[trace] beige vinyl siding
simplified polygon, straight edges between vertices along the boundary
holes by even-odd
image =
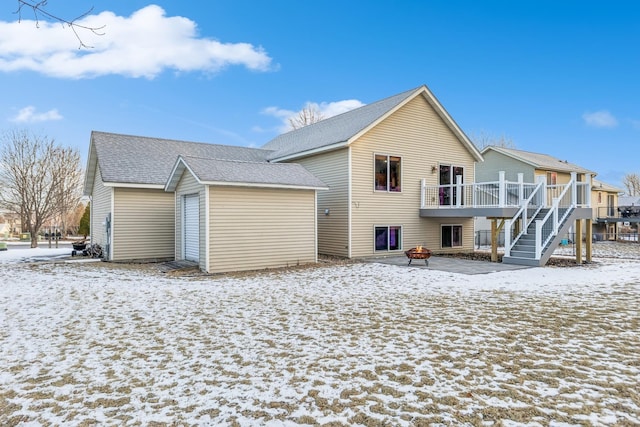
[[[571,174],[568,172],[556,172],[557,178],[556,185],[563,185],[569,183],[571,179]],[[535,170],[536,181],[540,175],[546,177],[548,172],[555,172],[548,170]],[[582,176],[583,181],[584,183],[584,174],[578,174],[578,176]],[[548,181],[546,185],[551,185]]]
[[[176,259],[184,260],[183,226],[182,222],[183,196],[197,194],[199,195],[199,231],[200,235],[199,242],[199,265],[202,270],[206,270],[206,251],[205,226],[206,221],[205,218],[206,213],[205,196],[206,186],[198,183],[194,176],[187,170],[185,170],[176,188],[175,205],[176,224],[175,227],[176,236],[175,249]]]
[[[112,224],[113,236],[112,240],[113,252],[112,261],[144,259],[174,259],[174,195],[159,189],[114,188],[114,210]]]
[[[318,253],[339,256],[348,256],[348,187],[349,183],[348,170],[349,158],[347,148],[331,152],[295,160],[295,162],[300,164],[321,180],[328,186],[329,190],[318,191],[317,215],[318,219]],[[329,215],[325,215],[325,209],[329,209]]]
[[[98,244],[104,248],[107,241],[105,225],[103,225],[107,216],[111,211],[111,206],[112,188],[104,185],[101,176],[100,168],[98,166],[96,172],[93,186],[90,210],[91,219],[90,230],[92,244]]]
[[[238,187],[210,187],[210,272],[240,271],[312,263],[316,261],[315,220],[315,190],[298,190]]]
[[[352,257],[358,257],[396,253],[401,251],[387,252],[374,251],[374,226],[402,226],[402,251],[417,245],[424,245],[433,250],[440,251],[440,224],[459,224],[463,226],[463,248],[457,250],[473,250],[474,220],[465,218],[428,219],[419,217],[421,198],[421,181],[424,177],[429,185],[438,185],[438,173],[432,173],[432,166],[447,164],[464,167],[465,182],[474,182],[474,158],[431,107],[423,97],[416,97],[352,144]],[[401,156],[401,181],[402,191],[398,193],[374,191],[374,154]]]

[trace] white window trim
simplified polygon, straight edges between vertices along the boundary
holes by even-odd
[[[373,249],[374,253],[394,253],[399,252],[403,250],[404,240],[403,232],[404,227],[400,224],[374,224],[372,232],[373,232]],[[376,249],[376,228],[383,228],[387,228],[387,249],[380,250]],[[399,249],[389,249],[389,242],[390,236],[389,229],[392,227],[396,227],[400,229],[400,245]]]
[[[402,194],[404,187],[404,176],[403,178],[404,170],[404,163],[403,156],[381,153],[373,153],[373,191],[377,193]],[[387,189],[383,190],[376,189],[376,156],[387,156]],[[390,157],[395,157],[400,159],[400,191],[390,191],[390,176],[389,171]]]
[[[462,224],[440,224],[441,229],[440,234],[440,248],[443,249],[453,249],[460,248],[464,247],[464,243],[463,238],[464,228]],[[453,246],[453,243],[451,247],[446,247],[442,246],[443,227],[455,227],[457,226],[461,228],[460,232],[461,242],[459,246]],[[453,242],[453,239],[451,239],[452,241]]]

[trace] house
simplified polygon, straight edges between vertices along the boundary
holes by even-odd
[[[504,229],[509,236],[517,235],[515,246],[510,246],[509,238],[505,238],[505,262],[527,263],[526,259],[532,255],[536,221],[546,221],[551,217],[555,218],[553,226],[546,229],[553,231],[547,236],[546,244],[537,240],[534,259],[530,265],[544,265],[563,236],[569,232],[581,235],[591,235],[592,227],[591,192],[592,180],[596,173],[573,163],[545,154],[495,146],[487,146],[482,151],[484,162],[477,165],[476,176],[479,181],[491,182],[504,181],[508,187],[505,193],[506,199],[521,200],[517,190],[524,183],[538,183],[543,189],[535,194],[535,199],[526,202],[520,212],[524,212],[521,218],[517,215],[510,219],[508,215],[488,215],[484,218],[476,218],[476,230],[491,229],[493,253],[495,258],[497,234],[508,219],[512,229]],[[582,240],[578,239],[577,261],[581,262],[581,250]],[[587,260],[591,259],[591,239],[587,239]],[[526,205],[536,205],[530,214]],[[583,219],[586,225],[583,229]]]
[[[591,201],[593,212],[593,235],[596,240],[616,240],[618,233],[618,224],[621,220],[622,211],[619,207],[618,198],[623,190],[593,178],[591,190]]]
[[[91,198],[91,241],[102,246],[105,259],[113,261],[187,259],[198,263],[203,270],[212,272],[251,269],[314,262],[316,258],[315,223],[315,191],[326,187],[323,183],[301,167],[294,165],[272,165],[267,162],[269,150],[124,135],[93,131],[91,137],[83,194]],[[281,245],[293,245],[288,255],[270,256],[270,251],[276,246],[274,239]],[[241,227],[252,242],[251,246],[231,238],[237,232],[233,227]],[[274,205],[274,200],[289,207],[286,213]],[[233,224],[223,222],[233,216]],[[218,257],[224,244],[224,256]],[[299,236],[288,232],[292,227]]]
[[[618,197],[618,204],[617,213],[620,221],[622,221],[622,227],[620,227],[619,234],[627,234],[631,232],[638,233],[638,225],[640,222],[640,196],[632,196],[622,195]],[[628,237],[624,238],[628,240]]]
[[[481,154],[426,86],[416,88],[278,136],[261,148],[272,151],[268,158],[273,162],[299,163],[329,186],[329,190],[318,194],[318,249],[320,253],[352,258],[399,254],[413,246],[423,245],[437,252],[473,251],[473,218],[468,216],[437,216],[423,215],[421,209],[424,183],[447,186],[452,185],[459,174],[465,182],[474,182],[476,162],[483,160]],[[448,186],[445,198],[453,196]]]
[[[570,182],[572,172],[576,172],[578,182],[588,182],[597,174],[580,166],[554,157],[550,155],[496,146],[487,146],[482,151],[484,162],[478,165],[476,171],[476,177],[478,181],[487,181],[498,180],[498,171],[504,171],[506,180],[517,181],[519,173],[523,173],[524,182],[535,182],[544,175],[547,185],[561,185]]]

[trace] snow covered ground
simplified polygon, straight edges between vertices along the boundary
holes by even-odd
[[[578,267],[529,269],[469,276],[417,268],[372,264],[353,264],[229,276],[169,276],[149,266],[128,266],[99,263],[17,263],[22,258],[3,252],[0,257],[0,425],[283,425],[475,425],[640,425],[640,264],[633,246],[630,255],[598,259],[592,264]]]

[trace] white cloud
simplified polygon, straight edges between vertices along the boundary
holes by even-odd
[[[599,128],[612,128],[618,126],[618,120],[609,112],[605,110],[602,110],[594,112],[588,112],[583,114],[582,117],[585,122],[587,126]]]
[[[42,113],[37,112],[35,106],[28,106],[19,110],[17,115],[10,119],[10,121],[18,123],[33,123],[49,121],[62,120],[63,116],[59,113],[57,109],[53,109]]]
[[[143,77],[151,79],[167,69],[182,72],[200,71],[208,73],[216,72],[227,66],[238,65],[257,71],[266,71],[272,68],[271,59],[263,49],[248,43],[223,43],[214,39],[198,37],[196,22],[184,17],[167,17],[164,10],[156,5],[149,5],[135,12],[129,17],[118,16],[108,11],[95,15],[90,15],[76,22],[81,25],[95,28],[105,26],[102,37],[78,28],[78,33],[83,42],[93,48],[78,49],[79,41],[68,27],[55,23],[28,21],[0,22],[0,70],[5,72],[28,70],[59,78],[84,78],[115,74],[131,77]]]
[[[283,123],[278,127],[278,131],[283,132],[291,131],[290,121],[289,120],[298,116],[303,109],[311,109],[314,111],[318,111],[324,119],[361,107],[365,104],[358,100],[352,99],[333,102],[323,102],[319,103],[313,102],[307,102],[304,107],[297,111],[283,109],[273,106],[265,108],[261,113],[278,118]]]

